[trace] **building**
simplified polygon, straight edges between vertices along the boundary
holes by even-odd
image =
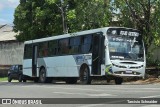
[[[23,42],[19,42],[17,41],[15,36],[16,34],[17,33],[13,32],[13,27],[10,25],[0,25],[0,76],[3,76],[7,74],[5,73],[4,73],[11,65],[18,64],[22,64],[23,56],[24,44]]]

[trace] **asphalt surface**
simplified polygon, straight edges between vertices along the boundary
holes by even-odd
[[[126,100],[132,98],[137,98],[141,99],[148,98],[159,98],[158,102],[159,100],[160,102],[160,84],[155,84],[139,85],[135,85],[123,83],[122,85],[106,84],[105,85],[101,84],[83,85],[77,84],[69,85],[62,82],[63,83],[53,83],[47,84],[28,82],[24,83],[14,82],[9,83],[7,82],[0,82],[0,98],[67,98],[62,100],[66,100],[67,99],[75,101],[74,100],[79,98],[83,99],[88,98],[101,98],[104,100],[103,98],[107,98],[110,100],[109,98],[115,98],[120,98],[119,99],[115,101],[117,104],[108,104],[107,103],[107,106],[111,107],[115,106],[130,107],[156,107],[160,106],[160,104],[122,104],[124,103],[120,101],[125,99],[122,98],[128,98],[124,100]],[[105,107],[106,105],[106,104],[83,104],[83,103],[77,104],[62,104],[46,105],[45,106],[70,107],[98,107]],[[40,107],[45,105],[30,105],[29,106],[36,106]],[[17,107],[22,105],[12,105],[13,106]],[[0,107],[7,106],[5,105],[0,105]],[[114,99],[112,99],[112,102],[114,103],[114,101]],[[11,106],[11,105],[7,105],[8,106],[6,107]],[[24,106],[24,107],[28,105],[23,105]],[[68,99],[70,98],[72,98],[73,99]],[[51,99],[54,100],[56,99]]]

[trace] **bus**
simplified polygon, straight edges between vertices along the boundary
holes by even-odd
[[[93,79],[98,78],[104,78],[107,80],[115,80],[115,84],[122,84],[124,78],[137,77],[143,78],[145,74],[146,60],[144,42],[143,44],[142,37],[140,31],[131,28],[119,27],[103,27],[105,28],[100,28],[73,33],[55,36],[38,39],[33,40],[25,41],[24,46],[23,70],[24,79],[25,81],[31,79],[37,82],[41,82],[43,83],[52,81],[52,79],[58,79],[63,80],[67,83],[72,84],[77,83],[77,81],[82,84],[90,84]]]

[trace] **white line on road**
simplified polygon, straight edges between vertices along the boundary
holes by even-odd
[[[64,88],[64,87],[45,87],[45,88],[60,88],[60,89],[66,89],[69,90],[72,89],[72,90],[83,90],[83,91],[96,91],[96,92],[100,92],[101,91],[107,92],[107,91],[113,91],[113,92],[116,92],[116,91],[119,92],[120,91],[120,92],[132,92],[133,93],[133,92],[154,92],[158,90],[143,90],[143,89],[142,90],[134,90],[134,89],[130,89],[130,90],[124,90],[123,88],[122,90],[119,90],[119,88],[115,89],[112,88],[110,89],[103,90],[103,89],[86,89],[86,88],[75,88],[73,87],[73,88]],[[134,91],[133,91],[134,90]]]
[[[86,104],[88,105],[79,106],[82,107],[96,107],[101,106],[106,104]]]
[[[61,94],[66,94],[77,95],[81,95],[94,96],[100,96],[98,97],[107,96],[117,96],[115,95],[105,93],[95,94],[80,93],[79,92],[77,93],[64,92],[54,92],[52,93]]]
[[[159,107],[160,105],[157,105],[153,104],[155,105],[148,104],[150,105],[145,105],[140,107]]]
[[[156,89],[158,88],[119,88],[119,87],[116,89],[113,88],[109,89],[86,89],[86,87],[84,88],[79,88],[71,87],[73,88],[62,87],[58,87],[52,86],[54,87],[49,86],[45,86],[42,88],[50,88],[54,89],[55,88],[60,89],[71,90],[69,89],[75,90],[90,91],[94,91],[98,92],[102,91],[106,92],[107,91],[120,92],[118,91],[123,92],[133,92],[131,93],[136,92],[141,92],[139,93],[144,92],[156,92],[160,90],[160,88]],[[32,86],[21,86],[24,87],[34,87]],[[35,87],[43,87],[41,86],[36,86],[38,85],[34,86]],[[136,89],[140,89],[141,90],[136,90]],[[126,89],[128,90],[125,90]]]
[[[127,87],[129,88],[122,87],[124,88],[118,87],[118,89],[123,89],[121,90],[125,89],[129,89],[132,90],[136,89],[147,90],[160,90],[160,88],[133,88],[135,87],[131,88]]]
[[[154,95],[156,96],[151,96],[139,97],[142,98],[155,98],[160,96],[160,95]]]

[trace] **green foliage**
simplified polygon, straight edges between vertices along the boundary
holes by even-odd
[[[0,82],[5,81],[9,80],[8,79],[8,77],[0,77]]]
[[[112,7],[119,10],[120,11],[116,14],[120,20],[120,26],[123,26],[135,28],[139,29],[142,33],[142,37],[144,41],[146,49],[146,52],[148,52],[148,47],[149,47],[151,43],[153,43],[157,46],[160,46],[160,30],[159,26],[160,22],[160,1],[158,0],[124,0],[118,1],[120,0],[114,0],[113,3]]]
[[[14,32],[18,32],[17,39],[20,41],[22,41],[50,36],[62,34],[64,33],[64,27],[69,33],[84,30],[91,29],[108,26],[112,26],[112,25],[128,27],[139,29],[143,33],[142,37],[144,41],[146,49],[146,52],[148,52],[148,48],[152,42],[157,46],[160,46],[160,26],[159,28],[160,22],[160,0],[138,0],[140,1],[134,0],[61,0],[64,1],[62,4],[60,0],[20,0],[20,4],[16,8],[14,16]],[[63,20],[66,24],[67,25],[63,25]],[[62,17],[64,14],[64,20]]]
[[[69,32],[78,32],[76,31],[91,29],[99,27],[103,27],[109,25],[109,24],[111,17],[109,6],[110,2],[109,0],[80,0],[64,0],[63,4],[60,1],[62,0],[20,0],[20,4],[17,7],[15,11],[14,18],[14,31],[19,33],[16,37],[19,41],[23,41],[32,39],[41,38],[54,35],[63,34],[64,30],[63,28],[62,17],[62,12],[65,16],[64,20],[67,25],[66,28]]]
[[[96,28],[101,27],[107,26],[109,23],[109,19],[110,21],[111,15],[109,9],[109,1],[107,0],[89,0],[91,1],[86,0],[80,1],[82,0],[77,0],[77,4],[78,4],[75,10],[76,10],[76,17],[77,15],[76,21],[78,30],[83,30]]]

